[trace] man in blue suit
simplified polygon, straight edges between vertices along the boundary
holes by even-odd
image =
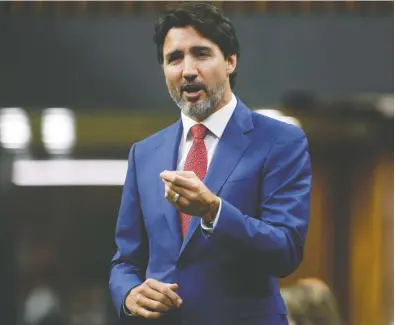
[[[301,129],[252,112],[232,93],[239,50],[239,45],[232,22],[213,6],[207,3],[185,2],[163,14],[156,23],[154,38],[170,95],[181,110],[181,119],[171,126],[132,146],[116,229],[115,241],[118,248],[111,265],[110,288],[115,306],[122,322],[133,324],[184,325],[264,325],[287,324],[285,306],[280,294],[277,278],[287,276],[297,268],[302,258],[309,218],[311,171],[306,137]]]

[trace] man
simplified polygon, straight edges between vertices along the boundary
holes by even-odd
[[[232,93],[239,50],[239,45],[232,23],[218,9],[207,3],[186,2],[165,13],[156,24],[154,38],[170,95],[181,110],[181,119],[171,126],[132,146],[116,229],[115,241],[118,249],[111,264],[110,287],[114,303],[121,319],[131,324],[214,325],[246,324],[250,325],[287,324],[285,306],[280,294],[277,278],[286,276],[295,270],[301,261],[308,223],[311,180],[310,164],[306,138],[301,129],[252,112]]]

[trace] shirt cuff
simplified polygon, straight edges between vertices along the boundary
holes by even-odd
[[[210,225],[205,224],[203,221],[203,219],[201,219],[201,226],[204,231],[210,234],[212,234],[212,233],[218,222],[219,217],[221,210],[222,205],[222,201],[223,200],[219,199],[220,203],[219,204],[219,208],[217,214]]]

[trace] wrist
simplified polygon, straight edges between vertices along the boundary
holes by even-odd
[[[204,224],[209,225],[214,221],[218,213],[219,208],[220,204],[220,199],[216,196],[214,196],[210,203],[208,205],[208,210],[202,217]]]

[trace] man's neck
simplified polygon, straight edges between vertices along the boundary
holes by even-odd
[[[218,106],[213,110],[212,114],[213,114],[224,107],[225,106],[231,101],[232,97],[232,91],[230,88],[226,90],[222,99]]]

